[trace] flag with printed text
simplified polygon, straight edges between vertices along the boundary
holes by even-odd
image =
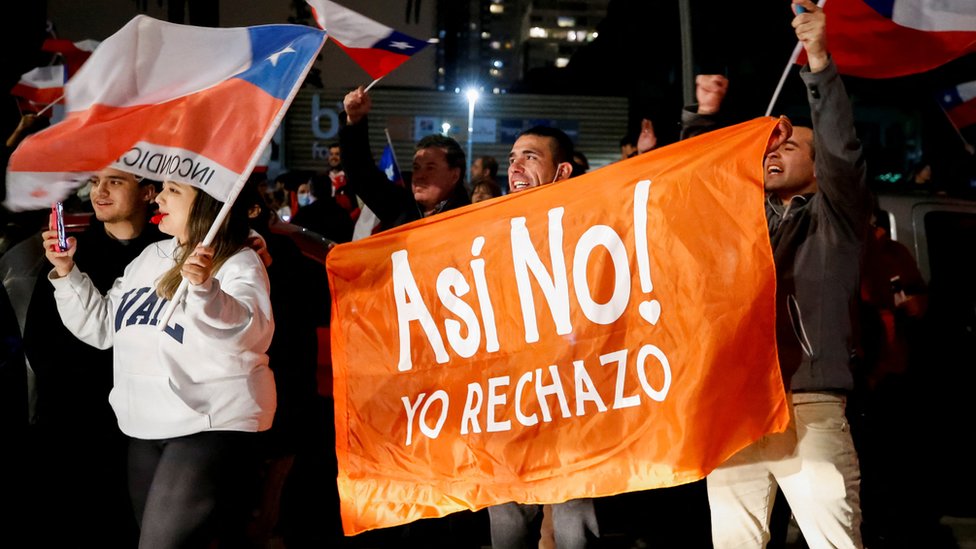
[[[682,484],[698,480],[739,450],[768,433],[785,430],[790,418],[775,343],[775,275],[765,216],[762,166],[766,143],[778,121],[766,117],[690,139],[567,180],[445,212],[334,248],[326,259],[333,301],[331,326],[339,490],[344,531],[348,534],[509,502],[550,503]]]
[[[271,25],[242,28],[207,28],[167,23],[140,14],[103,42],[65,86],[66,117],[63,121],[26,138],[8,160],[6,206],[13,210],[39,209],[63,198],[94,172],[109,166],[155,180],[173,180],[194,185],[223,202],[234,198],[263,151],[305,77],[325,39],[324,31],[299,25]]]

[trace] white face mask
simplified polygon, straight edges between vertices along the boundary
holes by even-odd
[[[560,169],[558,165],[557,166],[553,180],[549,183],[555,183],[557,180],[560,174]]]

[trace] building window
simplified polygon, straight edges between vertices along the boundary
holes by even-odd
[[[576,26],[576,21],[574,17],[566,16],[557,16],[557,26],[564,28],[567,28]]]

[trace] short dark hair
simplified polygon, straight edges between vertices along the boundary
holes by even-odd
[[[535,126],[520,133],[519,137],[527,135],[533,135],[550,139],[551,152],[555,163],[572,162],[575,147],[572,141],[567,134],[560,129],[548,126]]]
[[[452,138],[438,134],[432,134],[422,138],[417,144],[415,150],[420,150],[430,148],[441,148],[445,150],[447,164],[451,168],[459,168],[462,175],[462,180],[467,167],[466,164],[465,153],[459,144]]]
[[[154,189],[156,193],[161,192],[163,185],[162,181],[146,178],[142,178],[136,177],[139,186],[142,187],[151,185]]]
[[[498,197],[503,194],[499,185],[493,181],[488,179],[481,179],[474,182],[471,191],[472,198],[476,191],[482,188],[486,190],[490,195],[492,197]]]
[[[339,142],[333,142],[328,145],[328,149],[337,148],[341,148]]]
[[[490,156],[481,156],[482,168],[488,170],[491,177],[496,179],[499,167],[498,161],[494,157]]]

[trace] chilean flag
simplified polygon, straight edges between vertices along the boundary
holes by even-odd
[[[307,0],[320,27],[326,30],[333,41],[342,49],[374,79],[378,79],[386,75],[429,44],[428,42],[411,37],[328,0]]]
[[[369,236],[378,232],[381,226],[381,221],[367,206],[363,206],[357,219],[354,228],[352,240],[355,241]],[[388,143],[384,148],[380,159],[377,166],[386,176],[391,183],[403,187],[405,183],[397,163],[392,145]]]
[[[17,84],[11,89],[10,94],[14,96],[23,98],[36,105],[45,106],[58,101],[64,94],[64,84],[66,80],[66,71],[64,65],[51,65],[36,68],[22,75]]]
[[[64,96],[64,84],[84,63],[99,44],[96,40],[86,40],[74,42],[64,39],[46,39],[41,47],[42,51],[58,54],[65,60],[63,64],[45,66],[36,68],[22,75],[19,81],[11,90],[11,95],[26,99],[26,104],[22,104],[20,108],[36,112],[51,104],[59,101]]]
[[[392,146],[388,143],[384,148],[379,162],[378,167],[386,176],[390,182],[402,186],[404,185],[404,181],[397,164]]]
[[[955,59],[976,51],[976,0],[829,0],[824,7],[828,47],[840,73],[865,78],[891,78],[928,71]],[[805,54],[801,54],[798,63],[805,63]]]
[[[101,42],[90,39],[74,42],[64,39],[47,38],[44,42],[41,49],[46,52],[58,54],[62,57],[67,68],[67,78],[76,73],[80,67],[90,56]]]
[[[12,210],[39,209],[65,197],[94,172],[108,166],[153,179],[179,181],[196,186],[221,201],[233,200],[285,113],[324,42],[324,31],[298,25],[272,25],[244,28],[204,28],[169,23],[139,15],[102,43],[66,86],[66,119],[25,139],[13,153],[8,164],[6,206]]]
[[[976,128],[976,81],[960,84],[940,94],[939,100],[949,119],[960,132],[965,128],[972,127]]]

